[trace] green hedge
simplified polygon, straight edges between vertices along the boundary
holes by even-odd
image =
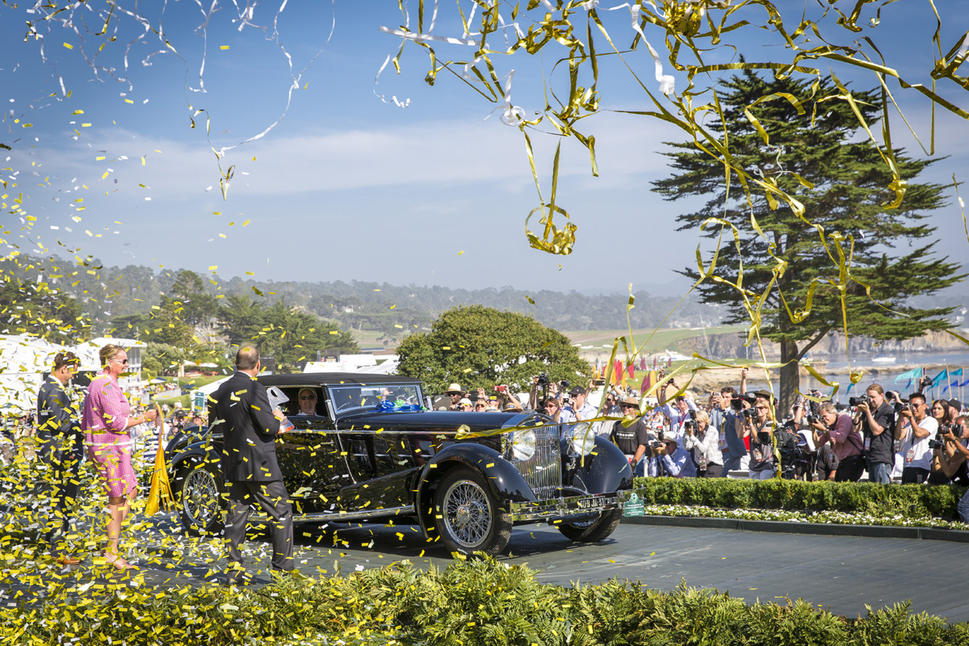
[[[861,482],[808,482],[796,480],[771,479],[766,481],[720,478],[637,478],[633,486],[645,504],[699,505],[719,508],[774,509],[814,511],[838,511],[859,513],[882,517],[899,515],[910,518],[938,518],[958,521],[957,504],[966,489],[959,486],[889,485]]]
[[[853,619],[841,617],[801,601],[748,604],[715,591],[678,588],[669,592],[650,590],[637,583],[613,581],[597,585],[566,588],[537,582],[532,571],[522,566],[507,566],[489,558],[455,563],[443,571],[423,571],[407,563],[321,580],[288,580],[260,589],[240,589],[215,586],[139,592],[126,587],[96,586],[75,597],[56,595],[33,607],[0,608],[0,643],[11,644],[206,644],[210,646],[246,644],[474,644],[557,645],[640,644],[795,645],[878,646],[921,644],[969,645],[969,624],[947,624],[943,619],[924,614],[912,615],[904,604]]]

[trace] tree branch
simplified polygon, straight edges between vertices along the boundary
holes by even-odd
[[[801,349],[798,352],[795,358],[798,361],[828,333],[833,327],[829,325],[822,330]]]

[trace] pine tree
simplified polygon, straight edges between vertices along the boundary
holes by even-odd
[[[803,203],[807,221],[822,225],[827,234],[838,232],[855,239],[849,268],[854,279],[846,290],[847,334],[878,339],[905,339],[950,326],[945,318],[951,307],[917,308],[908,303],[913,295],[930,295],[963,278],[956,264],[934,253],[933,227],[928,224],[929,213],[945,204],[942,185],[912,181],[933,161],[909,158],[901,149],[895,151],[898,168],[908,187],[900,207],[888,209],[896,194],[888,188],[892,176],[874,145],[859,130],[859,123],[846,100],[818,100],[831,93],[832,84],[824,78],[812,97],[810,82],[789,78],[763,78],[749,71],[724,82],[720,98],[726,127],[718,119],[708,127],[710,132],[729,132],[729,148],[736,161],[752,172],[777,177],[779,187]],[[763,307],[761,336],[779,343],[781,356],[780,410],[786,410],[796,396],[799,384],[798,361],[828,333],[844,328],[839,291],[828,279],[838,280],[839,264],[830,258],[817,230],[795,215],[785,203],[772,210],[764,196],[752,193],[753,213],[768,239],[759,236],[751,225],[748,201],[734,175],[728,198],[723,164],[688,143],[667,143],[674,174],[653,184],[653,189],[671,201],[693,196],[708,198],[699,211],[677,215],[678,230],[696,230],[710,216],[722,216],[739,229],[739,255],[729,232],[720,247],[715,273],[736,283],[742,260],[744,288],[757,295],[767,290],[778,262],[769,253],[790,263],[769,293]],[[736,288],[707,279],[697,288],[703,302],[727,305],[730,323],[751,321]],[[878,121],[876,92],[851,92],[870,128]],[[805,306],[810,284],[819,279],[808,316],[796,324],[788,315],[781,293],[793,312]],[[801,115],[789,101],[777,97],[750,107],[758,98],[784,91],[798,98],[806,111]],[[769,136],[769,146],[743,112],[748,106]],[[708,227],[703,234],[712,239],[720,234],[720,227]],[[700,276],[695,268],[685,268],[681,273],[695,280]],[[813,184],[809,189],[794,174]],[[870,285],[870,299],[861,283]]]

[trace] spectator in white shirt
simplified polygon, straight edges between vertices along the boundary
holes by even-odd
[[[694,419],[686,421],[684,425],[685,436],[684,440],[685,448],[693,452],[693,456],[700,477],[721,477],[723,473],[723,460],[722,453],[719,447],[719,431],[715,426],[711,425],[708,413],[702,410],[694,412]]]
[[[574,421],[584,421],[596,417],[597,409],[587,401],[587,393],[586,389],[580,386],[576,386],[571,389],[570,393],[572,400],[571,404],[564,409],[563,413],[570,412],[574,418]]]
[[[687,419],[691,419],[693,414],[698,410],[691,398],[683,395],[677,396],[675,400],[675,406],[671,406],[666,399],[666,389],[667,385],[671,386],[675,389],[679,389],[672,379],[668,383],[663,385],[659,390],[659,406],[656,408],[665,415],[670,424],[670,431],[676,436],[678,446],[685,449],[684,440],[684,431],[683,424]]]
[[[904,459],[902,478],[902,484],[923,483],[929,475],[931,467],[932,452],[928,445],[929,441],[935,437],[939,426],[938,418],[928,415],[926,400],[923,394],[915,393],[910,396],[910,406],[902,410],[899,414],[900,419],[896,436],[901,440],[901,453]],[[947,410],[941,410],[943,416],[947,415]]]

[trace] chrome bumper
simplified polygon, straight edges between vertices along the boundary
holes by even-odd
[[[561,497],[539,501],[511,502],[507,515],[512,522],[545,521],[600,513],[604,511],[615,509],[622,509],[623,505],[629,498],[632,490],[621,490],[607,494],[596,494]]]

